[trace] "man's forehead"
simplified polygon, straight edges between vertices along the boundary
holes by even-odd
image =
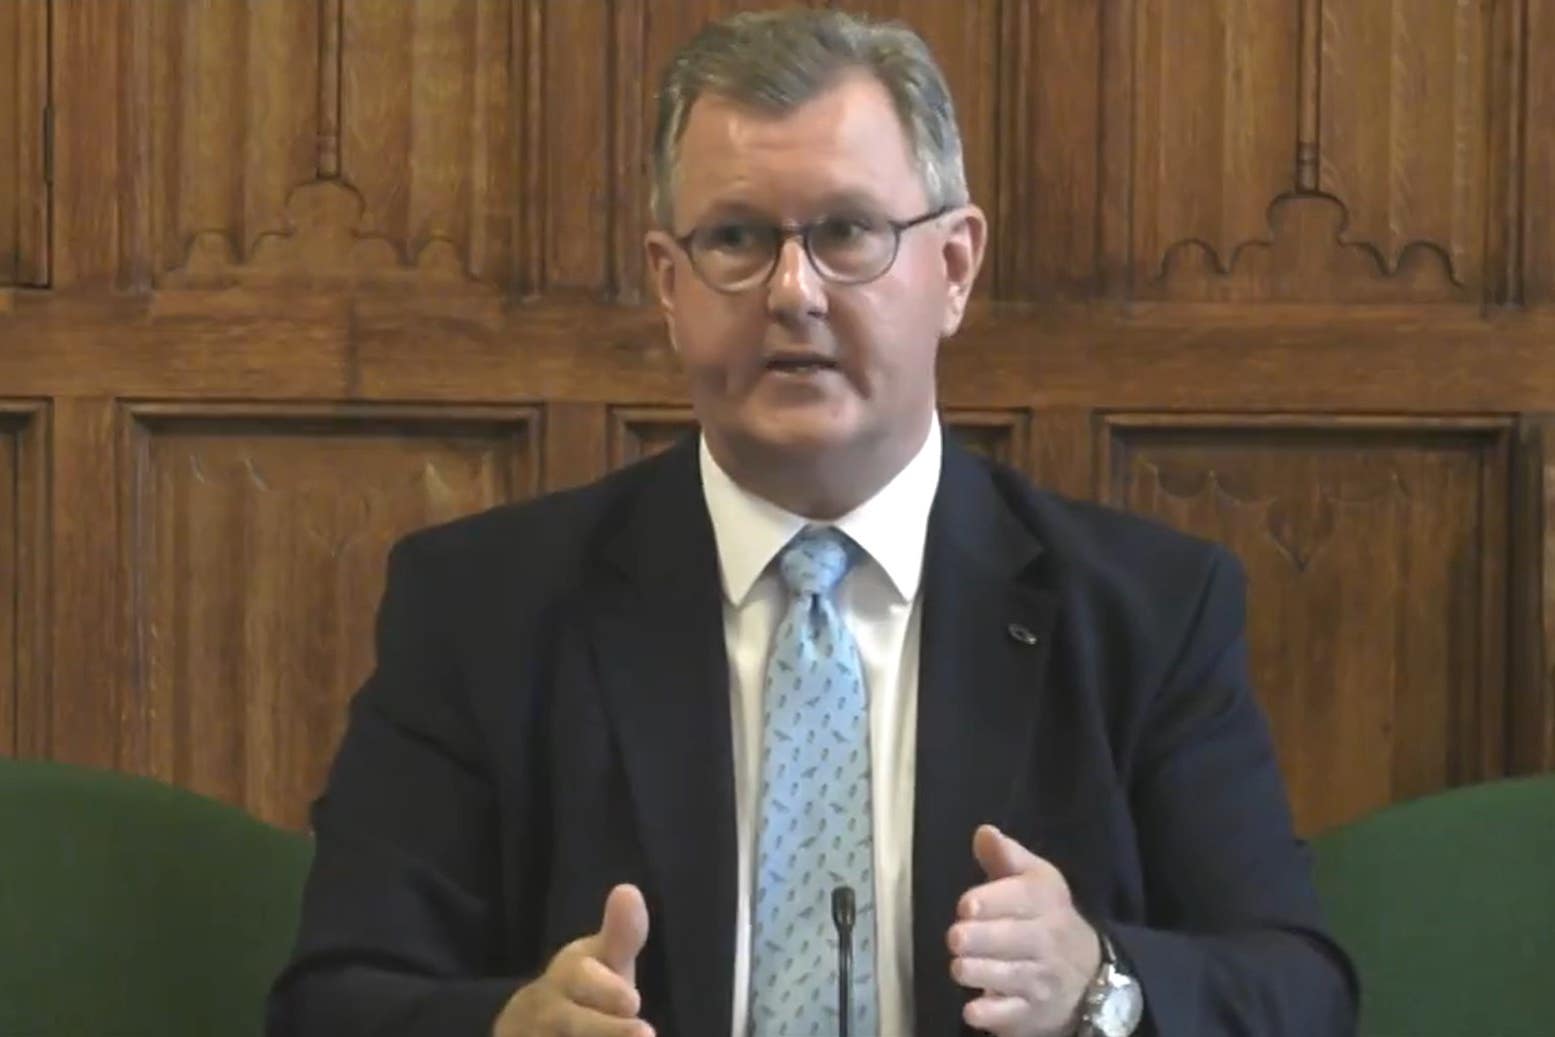
[[[866,73],[851,74],[791,111],[777,114],[712,93],[699,98],[692,107],[680,145],[677,178],[681,189],[705,202],[711,196],[769,188],[768,177],[780,176],[784,184],[839,201],[881,199],[895,193],[896,181],[915,182],[917,173],[903,127],[885,87]]]

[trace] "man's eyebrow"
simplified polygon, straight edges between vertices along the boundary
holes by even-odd
[[[841,191],[826,195],[822,201],[821,210],[832,211],[838,210],[879,212],[885,209],[880,199],[871,193],[860,188]]]
[[[697,222],[702,223],[711,218],[715,219],[732,217],[759,220],[776,223],[777,221],[769,214],[753,204],[734,199],[713,202],[702,211]]]

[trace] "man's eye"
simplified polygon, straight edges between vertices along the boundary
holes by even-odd
[[[868,221],[859,219],[842,217],[831,217],[817,224],[813,233],[817,244],[824,246],[837,246],[855,243],[869,234],[871,226]]]
[[[756,246],[760,235],[748,224],[721,224],[707,229],[702,236],[704,247],[725,251],[746,251]]]

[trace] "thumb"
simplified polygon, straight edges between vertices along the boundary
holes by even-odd
[[[643,895],[635,885],[623,884],[612,889],[606,901],[602,923],[596,941],[597,957],[607,967],[635,985],[635,961],[646,943],[649,929],[649,916]]]
[[[1042,866],[1043,860],[1014,839],[1006,835],[992,825],[985,824],[978,827],[973,838],[973,853],[988,879],[995,880],[1024,873]]]

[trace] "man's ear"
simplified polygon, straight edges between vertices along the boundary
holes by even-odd
[[[655,229],[648,232],[644,240],[644,244],[647,266],[656,296],[665,319],[671,343],[677,352],[679,348],[675,330],[675,319],[676,255],[678,247],[665,231]]]
[[[947,337],[955,333],[963,320],[972,289],[984,258],[987,238],[987,223],[985,215],[978,206],[969,204],[946,215],[953,221],[947,233],[943,248],[947,285],[946,306],[940,334]]]

